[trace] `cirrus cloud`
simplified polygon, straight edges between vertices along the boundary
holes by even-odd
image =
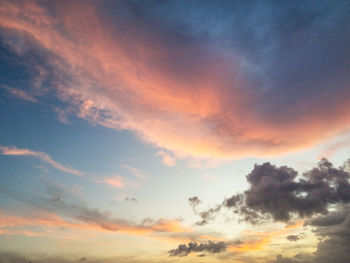
[[[301,3],[290,3],[283,8],[270,5],[252,5],[252,16],[246,16],[233,6],[228,8],[212,6],[206,2],[201,9],[204,15],[214,8],[223,15],[217,23],[220,32],[214,32],[203,23],[196,23],[182,15],[187,12],[179,7],[171,11],[179,14],[177,26],[173,26],[171,16],[165,21],[163,14],[173,7],[164,3],[153,10],[143,9],[135,4],[120,2],[111,7],[117,13],[112,17],[100,15],[102,7],[95,3],[83,1],[67,2],[55,1],[50,5],[33,1],[2,1],[0,8],[0,24],[4,47],[16,50],[19,58],[29,65],[45,63],[50,72],[48,79],[55,95],[74,109],[76,115],[93,123],[119,130],[129,130],[158,147],[173,151],[178,156],[186,156],[210,158],[232,158],[252,156],[269,156],[311,147],[349,127],[349,62],[342,54],[346,54],[350,44],[349,27],[344,24],[347,7],[335,10],[322,5],[311,9]],[[300,27],[289,14],[290,10],[298,10]],[[25,61],[25,53],[37,54],[36,60]],[[271,17],[259,21],[262,10]],[[168,165],[174,163],[165,156],[165,161]],[[222,45],[217,44],[218,34],[221,41]],[[206,38],[198,32],[205,32]],[[323,19],[326,23],[316,23]],[[183,32],[177,28],[187,28]],[[237,39],[232,42],[232,35]],[[242,38],[242,27],[245,33]]]

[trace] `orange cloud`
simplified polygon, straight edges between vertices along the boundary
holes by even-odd
[[[295,223],[294,224],[285,226],[283,229],[270,232],[258,232],[246,231],[242,234],[245,236],[248,236],[248,241],[245,241],[238,245],[232,245],[228,247],[228,250],[234,252],[240,252],[255,251],[260,250],[267,246],[274,238],[285,235],[290,231],[293,229],[301,227],[303,225],[303,221],[299,221]]]
[[[6,214],[0,211],[0,234],[19,234],[32,233],[29,235],[37,235],[44,234],[49,230],[46,228],[61,228],[63,227],[73,229],[94,231],[101,232],[122,232],[122,233],[151,236],[160,233],[186,233],[194,231],[191,228],[183,226],[178,220],[168,220],[162,219],[148,224],[140,225],[135,225],[124,222],[119,223],[106,221],[103,225],[85,222],[73,222],[63,219],[59,215],[52,213],[41,213],[35,217],[24,217]],[[15,228],[26,226],[29,227],[35,226],[44,228],[44,231],[34,232],[33,230],[23,229],[19,230]]]
[[[176,158],[167,152],[166,152],[162,150],[157,152],[156,156],[161,156],[162,158],[162,163],[167,166],[175,166],[176,164]]]
[[[246,78],[239,77],[243,74],[236,63],[205,48],[184,43],[178,46],[150,26],[130,23],[126,30],[122,23],[114,23],[98,14],[97,10],[90,2],[80,1],[55,3],[55,17],[36,1],[17,2],[3,1],[0,5],[0,27],[5,29],[4,37],[19,54],[25,53],[25,47],[6,38],[6,32],[29,40],[29,44],[49,52],[46,60],[54,69],[57,84],[55,92],[61,100],[74,106],[77,115],[92,122],[117,130],[124,129],[133,131],[147,142],[172,151],[178,156],[189,156],[209,158],[232,158],[252,156],[269,156],[309,147],[349,127],[350,119],[349,94],[337,94],[337,104],[325,108],[322,100],[306,105],[296,102],[291,114],[282,120],[278,120],[261,111],[259,105],[263,104],[264,97],[258,92],[249,90]]]

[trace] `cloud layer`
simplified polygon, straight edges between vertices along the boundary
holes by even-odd
[[[124,129],[133,131],[147,142],[172,151],[179,156],[186,155],[211,158],[227,158],[272,155],[309,147],[349,127],[349,66],[348,53],[350,42],[348,2],[343,0],[336,8],[330,8],[332,1],[324,1],[318,5],[309,5],[305,3],[289,3],[284,6],[255,2],[249,4],[249,16],[246,11],[246,4],[223,2],[220,6],[208,1],[198,7],[196,2],[154,3],[152,8],[141,3],[119,1],[115,3],[108,2],[104,5],[87,1],[54,1],[49,4],[27,1],[2,1],[0,8],[0,24],[3,47],[15,52],[17,59],[30,66],[33,73],[33,82],[42,93],[50,92],[66,103],[66,111],[92,122],[117,130]],[[174,161],[163,155],[165,164],[172,165]],[[214,20],[213,14],[220,14]]]

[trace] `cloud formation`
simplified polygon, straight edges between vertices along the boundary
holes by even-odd
[[[7,86],[2,86],[2,88],[4,88],[6,90],[13,96],[20,99],[34,103],[36,103],[39,101],[31,94],[26,92],[26,91],[14,88],[11,88]]]
[[[273,263],[326,263],[331,262],[338,263],[347,262],[350,256],[349,245],[350,247],[350,208],[348,205],[344,206],[340,205],[333,211],[326,215],[322,215],[308,220],[307,224],[315,227],[315,233],[320,240],[314,253],[306,254],[300,254],[290,258],[279,255]]]
[[[24,203],[37,212],[32,215],[24,216],[12,215],[5,212],[1,211],[0,216],[0,230],[7,234],[18,233],[12,229],[19,226],[34,226],[58,228],[63,227],[74,229],[90,230],[95,231],[120,232],[145,236],[160,233],[189,233],[194,231],[190,228],[182,225],[181,220],[168,220],[161,218],[157,220],[145,219],[141,223],[137,223],[121,218],[114,217],[110,211],[101,211],[97,209],[88,207],[77,200],[70,200],[75,198],[61,187],[47,185],[50,198],[44,197],[37,195],[28,195],[8,190],[0,186],[0,192],[16,200]],[[26,231],[21,233],[26,235]],[[28,234],[37,234],[32,232]]]
[[[326,1],[321,5],[311,7],[304,3],[289,3],[283,6],[254,2],[249,5],[249,16],[239,4],[226,2],[219,5],[209,1],[200,6],[200,15],[194,19],[190,12],[198,9],[194,2],[179,4],[168,2],[154,4],[153,8],[143,4],[120,1],[108,4],[108,11],[114,14],[110,16],[103,15],[107,8],[94,2],[78,1],[54,1],[49,4],[35,1],[2,1],[0,7],[0,24],[3,48],[16,53],[16,59],[34,69],[45,64],[46,74],[37,73],[46,80],[45,90],[55,95],[66,104],[70,111],[92,123],[119,130],[130,130],[147,142],[172,151],[178,156],[188,156],[212,158],[230,158],[273,155],[309,147],[349,127],[349,62],[347,58],[350,42],[348,2],[343,0],[337,8],[332,8],[332,1]],[[208,17],[215,23],[208,26]],[[212,14],[221,14],[214,19]]]
[[[197,213],[203,220],[196,224],[205,224],[211,219],[224,207],[232,210],[241,217],[242,220],[255,224],[265,220],[272,219],[275,221],[287,222],[294,216],[302,218],[320,214],[326,214],[329,210],[330,205],[350,202],[350,186],[349,160],[342,167],[336,168],[326,159],[322,159],[318,164],[318,166],[298,176],[298,172],[291,168],[286,166],[277,167],[269,163],[265,163],[260,165],[256,164],[251,172],[246,177],[250,186],[248,190],[241,194],[236,194],[226,199],[220,204],[213,208]]]
[[[215,253],[219,253],[226,250],[226,246],[224,242],[219,242],[215,243],[215,242],[210,241],[207,243],[203,243],[191,242],[186,245],[187,244],[181,244],[175,249],[170,250],[169,252],[169,256],[178,256],[182,257],[194,252],[204,252]]]
[[[54,168],[64,172],[79,176],[83,174],[81,171],[75,169],[70,167],[71,166],[64,165],[54,160],[47,154],[43,152],[34,151],[29,149],[23,149],[15,147],[11,147],[1,146],[0,144],[0,151],[3,155],[14,156],[29,156],[37,158],[46,163],[50,165]]]
[[[350,255],[349,249],[350,243],[350,210],[349,206],[350,200],[350,179],[349,160],[345,162],[343,166],[337,168],[326,159],[321,159],[317,166],[301,174],[289,167],[285,166],[277,167],[269,163],[265,163],[260,165],[256,164],[253,169],[246,177],[249,183],[249,189],[240,194],[236,194],[226,199],[220,204],[213,208],[198,212],[195,208],[201,202],[198,197],[193,197],[188,200],[201,220],[196,224],[203,225],[214,219],[218,212],[228,209],[238,215],[240,220],[254,224],[259,224],[270,221],[276,221],[288,223],[298,218],[305,221],[304,226],[310,226],[315,234],[320,240],[314,253],[304,254],[299,254],[292,258],[287,258],[282,255],[277,257],[274,263],[322,263],[333,262],[337,263],[346,262]],[[268,244],[272,237],[287,233],[288,229],[295,227],[287,224],[285,230],[269,233],[256,242],[251,243],[253,247]],[[302,233],[297,235],[291,234],[285,237],[290,241],[298,242],[305,235]],[[228,250],[235,251],[240,248],[242,252],[244,246],[250,248],[249,243],[232,247]]]

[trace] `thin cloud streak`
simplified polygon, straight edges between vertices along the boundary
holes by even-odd
[[[12,95],[17,98],[30,102],[35,103],[39,102],[34,96],[28,93],[23,90],[18,89],[14,88],[11,88],[7,86],[1,86],[6,90]]]
[[[61,171],[75,175],[80,176],[84,174],[80,171],[62,164],[54,160],[47,154],[43,152],[34,151],[29,149],[23,149],[15,147],[11,147],[1,146],[0,144],[0,151],[3,155],[14,156],[29,156],[37,158],[44,162]]]

